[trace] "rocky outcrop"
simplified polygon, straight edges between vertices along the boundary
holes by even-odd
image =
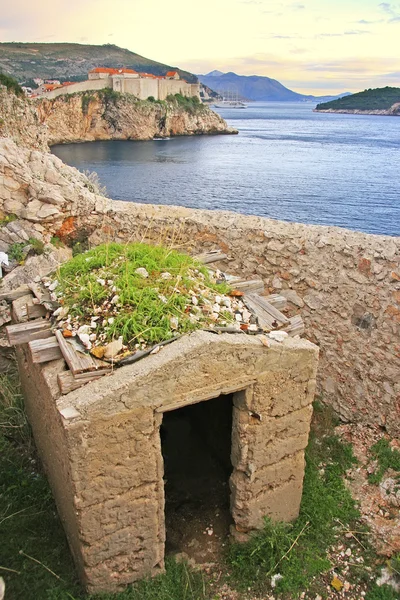
[[[0,86],[0,138],[9,138],[19,145],[46,151],[52,144],[102,140],[144,140],[161,137],[192,135],[238,133],[228,127],[223,119],[204,105],[183,106],[175,102],[162,102],[139,101],[129,94],[94,92],[60,96],[56,98],[32,101],[17,97],[7,91],[5,87]]]
[[[314,112],[329,113],[349,114],[366,115],[392,116],[400,116],[400,103],[395,103],[388,109],[367,110],[355,109],[314,109]]]
[[[47,129],[45,125],[39,122],[39,118],[36,110],[32,103],[23,98],[19,98],[12,93],[8,92],[5,86],[0,86],[0,137],[9,138],[20,145],[43,150],[48,150],[47,137]]]
[[[184,135],[218,134],[231,132],[222,118],[207,107],[202,105],[185,108],[174,102],[162,102],[139,101],[129,94],[122,94],[98,92],[60,96],[51,100],[42,100],[35,103],[40,123],[47,125],[48,145],[68,142],[106,140],[145,140],[154,138]]]

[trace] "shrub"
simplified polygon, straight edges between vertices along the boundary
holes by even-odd
[[[0,85],[4,85],[8,90],[9,91],[20,97],[24,96],[24,92],[19,84],[15,79],[10,76],[3,73],[0,73]]]

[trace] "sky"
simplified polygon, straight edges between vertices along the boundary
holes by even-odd
[[[375,0],[197,0],[21,0],[0,0],[0,41],[74,42],[96,44],[112,43],[157,61],[182,68],[198,74],[216,69],[224,72],[233,71],[242,75],[264,75],[275,79],[297,92],[318,95],[348,91],[355,92],[371,87],[400,86],[400,0],[393,2],[381,2]]]

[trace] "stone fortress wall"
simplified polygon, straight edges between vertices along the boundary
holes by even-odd
[[[312,226],[283,222],[219,211],[203,211],[178,207],[145,205],[112,201],[91,192],[85,177],[50,154],[19,148],[8,139],[0,144],[0,210],[14,213],[25,223],[40,230],[47,237],[84,229],[93,244],[106,241],[143,240],[176,244],[190,252],[218,248],[228,254],[229,259],[220,265],[223,269],[249,277],[253,274],[262,277],[271,292],[279,292],[287,297],[294,313],[300,309],[306,325],[306,336],[321,348],[317,385],[323,400],[331,404],[343,419],[383,425],[393,435],[400,434],[400,238],[364,234],[334,227]]]
[[[41,97],[51,99],[65,94],[70,95],[78,92],[95,91],[108,88],[121,93],[129,93],[141,100],[145,100],[149,97],[153,97],[157,100],[165,100],[168,95],[180,94],[186,97],[191,97],[195,96],[200,98],[200,85],[196,84],[188,83],[184,80],[171,78],[152,78],[136,76],[132,77],[117,74],[112,76],[95,78],[91,77],[86,81],[74,83],[67,86],[54,89],[41,95]]]

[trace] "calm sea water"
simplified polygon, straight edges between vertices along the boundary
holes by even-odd
[[[174,138],[169,140],[105,142],[53,146],[53,152],[65,162],[82,170],[96,171],[109,196],[114,199],[145,203],[168,204],[207,209],[222,209],[288,221],[339,226],[372,233],[400,236],[400,188],[399,165],[400,141],[400,118],[312,113],[312,104],[266,103],[253,103],[245,110],[219,109],[220,114],[241,133],[236,136],[207,136]]]

